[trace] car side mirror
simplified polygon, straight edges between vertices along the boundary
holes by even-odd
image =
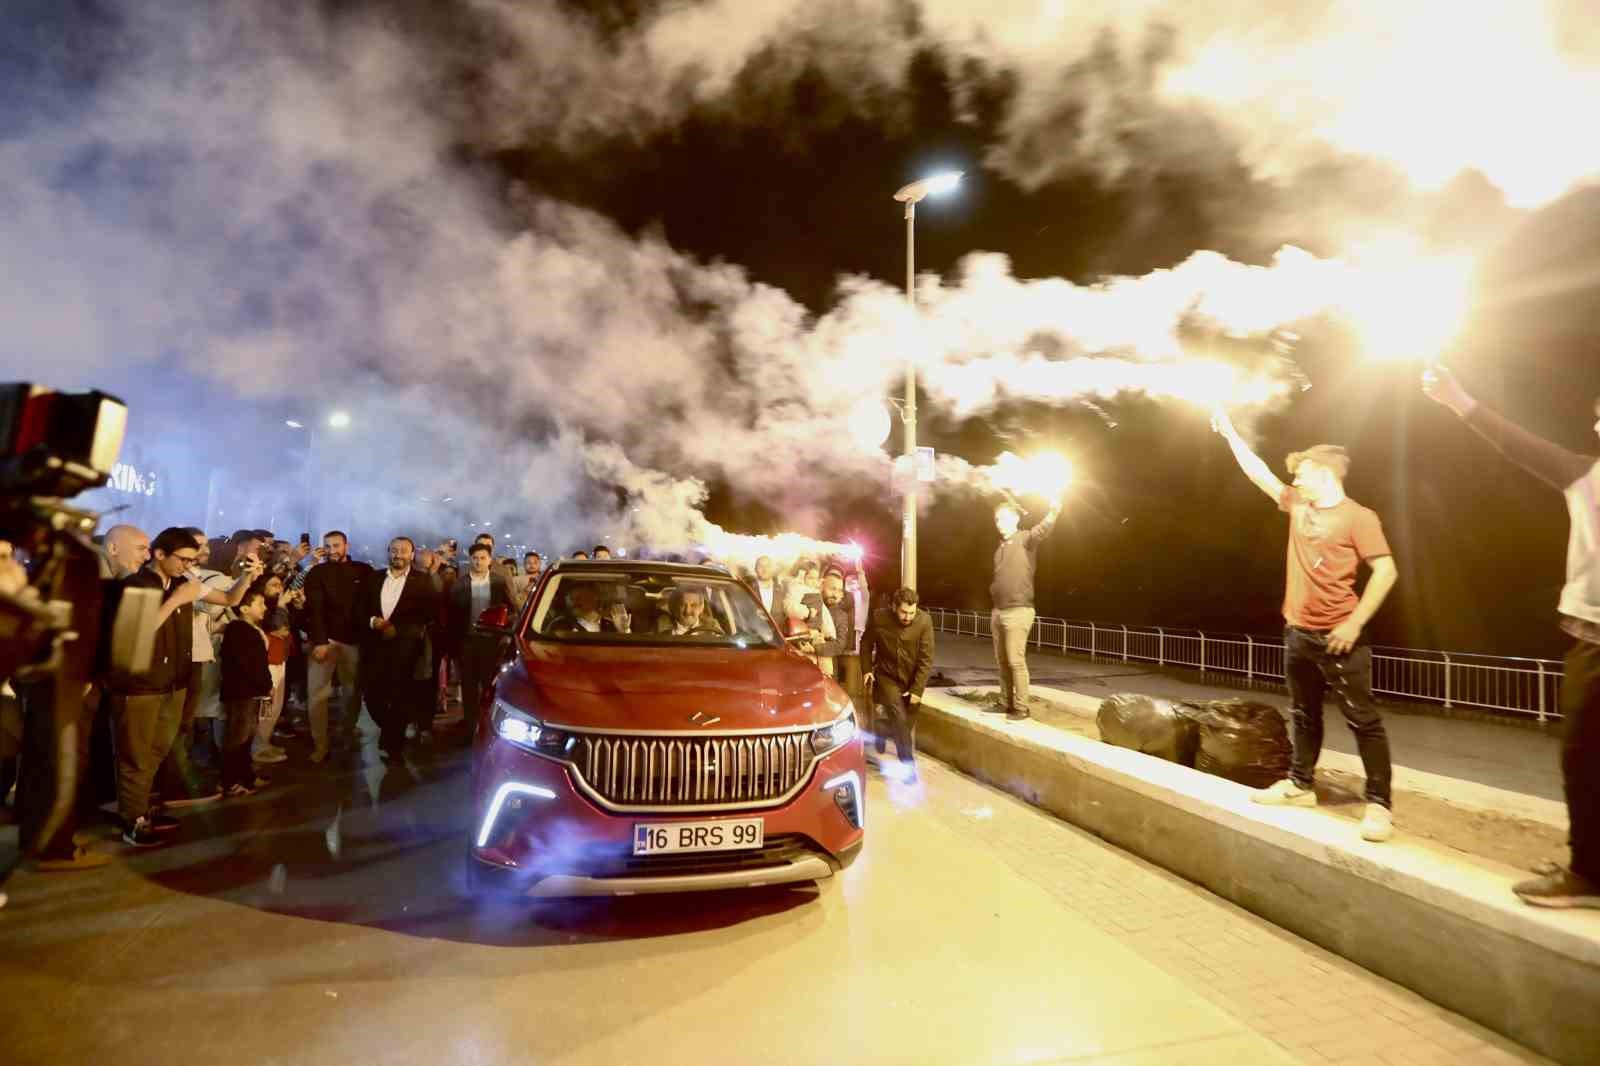
[[[475,627],[481,634],[503,636],[511,634],[511,627],[510,606],[503,604],[494,604],[483,610],[476,621]]]

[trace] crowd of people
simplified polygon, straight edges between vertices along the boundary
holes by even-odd
[[[393,538],[383,568],[354,560],[343,531],[293,544],[256,529],[212,539],[196,528],[168,528],[155,536],[121,524],[100,539],[104,578],[162,592],[151,667],[137,674],[106,673],[93,685],[78,732],[85,799],[96,801],[110,780],[126,844],[157,846],[180,826],[167,809],[247,796],[271,783],[266,768],[290,757],[277,740],[300,727],[310,736],[313,765],[349,749],[362,706],[377,726],[383,758],[400,759],[409,743],[428,744],[454,685],[465,707],[476,707],[499,662],[499,644],[472,624],[491,606],[519,610],[543,569],[540,554],[496,559],[493,535],[480,533],[462,558],[454,539],[421,551],[408,536]],[[1372,657],[1366,627],[1397,583],[1398,570],[1378,516],[1345,495],[1350,455],[1337,445],[1317,445],[1287,456],[1287,485],[1219,412],[1214,422],[1243,472],[1288,518],[1284,638],[1293,749],[1288,776],[1252,796],[1267,805],[1316,806],[1315,769],[1322,749],[1324,700],[1334,699],[1355,736],[1366,774],[1363,838],[1383,842],[1394,834],[1390,745],[1372,693]],[[1538,438],[1482,406],[1441,366],[1425,374],[1424,390],[1513,461],[1565,494],[1572,521],[1567,579],[1559,603],[1563,629],[1574,639],[1562,686],[1563,761],[1573,861],[1514,887],[1524,901],[1542,906],[1600,906],[1600,794],[1591,780],[1600,740],[1600,462]],[[776,560],[763,555],[747,572],[709,559],[741,579],[791,643],[849,692],[878,757],[896,744],[895,777],[915,781],[915,721],[934,664],[933,624],[911,587],[898,590],[874,611],[859,558],[802,559],[782,573]],[[1001,698],[995,710],[1014,723],[1029,719],[1028,641],[1033,622],[1038,548],[1056,525],[1059,507],[1024,532],[1021,508],[1009,501],[996,508],[991,625]],[[51,838],[34,845],[41,870],[85,869],[104,864],[70,817]],[[684,593],[656,623],[656,631],[689,636],[716,623],[693,593]],[[632,623],[603,617],[599,600],[576,588],[570,624],[598,632]],[[108,738],[116,773],[94,758],[98,738]],[[0,763],[0,797],[8,793],[17,768]],[[610,548],[599,545],[572,558],[610,559]],[[19,803],[46,793],[18,785]]]
[[[115,525],[96,538],[104,581],[160,592],[160,603],[149,666],[137,672],[105,670],[90,686],[77,732],[80,794],[52,838],[32,843],[39,871],[93,869],[111,861],[79,826],[112,799],[123,842],[139,849],[163,844],[180,827],[174,809],[250,796],[271,784],[270,767],[291,758],[285,742],[298,734],[310,738],[306,761],[317,765],[356,749],[356,725],[363,706],[379,727],[382,758],[399,759],[408,744],[431,745],[436,722],[455,694],[474,707],[498,662],[496,642],[477,633],[471,623],[491,604],[518,609],[544,568],[539,552],[497,560],[493,535],[480,533],[462,559],[454,539],[420,552],[409,537],[394,538],[383,569],[353,558],[347,534],[330,530],[315,547],[305,535],[297,545],[257,528],[213,538],[198,528],[168,528],[153,537],[132,525]],[[45,800],[47,770],[12,757],[0,761],[0,798],[16,784],[18,808]],[[0,693],[16,710],[6,721],[21,722],[27,700],[47,695],[21,683]]]

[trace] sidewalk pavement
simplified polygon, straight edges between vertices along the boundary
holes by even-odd
[[[1560,772],[1560,738],[1529,729],[1429,714],[1388,713],[1384,716],[1392,750],[1396,786],[1434,795],[1466,806],[1512,814],[1562,828],[1567,824]],[[1139,664],[1086,660],[1030,648],[1028,658],[1034,694],[1057,702],[1071,712],[1092,718],[1100,701],[1111,694],[1126,692],[1176,700],[1244,698],[1274,705],[1287,715],[1289,702],[1285,691],[1264,688],[1252,691],[1200,683],[1171,676]],[[935,669],[951,679],[955,688],[993,688],[999,680],[989,639],[941,633],[936,636]],[[1353,737],[1330,700],[1321,767],[1362,773]]]

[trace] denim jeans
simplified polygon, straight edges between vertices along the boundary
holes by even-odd
[[[1327,633],[1285,627],[1286,670],[1291,700],[1293,758],[1289,777],[1300,788],[1310,788],[1323,740],[1323,698],[1331,691],[1356,739],[1366,776],[1365,799],[1391,808],[1391,759],[1386,733],[1371,691],[1372,655],[1369,645],[1359,644],[1347,654],[1335,655],[1326,650]]]
[[[1565,656],[1561,705],[1563,717],[1562,772],[1570,823],[1571,871],[1595,882],[1600,882],[1600,783],[1596,780],[1600,771],[1600,645],[1580,640]]]
[[[1035,620],[1035,609],[1031,607],[992,609],[991,626],[995,656],[999,672],[1002,705],[1008,713],[1025,714],[1029,711],[1029,687],[1030,681],[1026,657],[1027,642]]]

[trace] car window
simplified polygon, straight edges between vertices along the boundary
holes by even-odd
[[[549,576],[529,611],[525,633],[529,638],[562,642],[622,644],[635,643],[730,647],[773,647],[784,643],[766,613],[745,586],[723,575],[694,575],[620,569],[616,571],[558,573]]]

